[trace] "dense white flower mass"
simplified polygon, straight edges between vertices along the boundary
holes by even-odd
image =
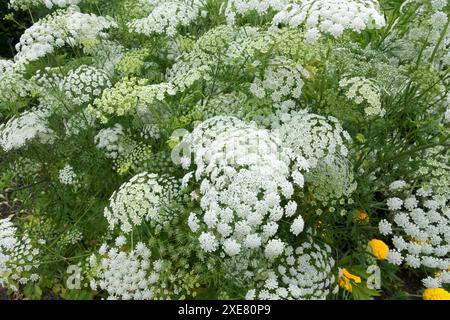
[[[175,1],[153,0],[144,0],[143,2],[145,6],[150,6],[151,13],[145,18],[134,20],[128,23],[128,27],[135,32],[144,34],[149,36],[153,34],[158,34],[165,33],[170,36],[175,36],[178,26],[187,26],[200,15],[202,0],[182,0]]]
[[[86,54],[92,55],[93,61],[93,65],[98,68],[103,70],[109,77],[113,76],[115,72],[115,68],[116,64],[120,61],[124,54],[125,48],[121,44],[116,41],[109,40],[102,37],[93,43],[91,42],[89,43],[90,45],[83,48]]]
[[[77,135],[89,128],[93,128],[95,125],[95,120],[96,120],[95,116],[83,109],[73,115],[69,118],[67,120],[64,124],[65,128],[65,134],[68,136],[72,136]]]
[[[89,271],[92,275],[89,285],[94,290],[102,290],[107,291],[107,300],[137,300],[184,299],[188,296],[195,296],[195,290],[198,285],[195,281],[190,281],[192,278],[192,273],[188,270],[173,268],[174,264],[169,261],[162,259],[158,259],[153,255],[150,247],[141,242],[136,243],[132,250],[126,248],[127,242],[122,236],[115,239],[115,246],[102,245],[97,254],[93,254],[89,259]]]
[[[173,217],[172,213],[165,210],[165,205],[169,203],[171,199],[178,197],[179,192],[177,183],[171,178],[166,178],[165,184],[161,185],[158,175],[144,172],[133,177],[127,182],[121,185],[119,189],[112,194],[109,205],[104,210],[104,215],[108,222],[111,229],[118,225],[124,233],[129,233],[133,227],[141,225],[145,220],[150,221],[162,226],[166,226],[170,222]]]
[[[90,261],[92,267],[98,275],[97,278],[92,280],[90,284],[92,289],[100,289],[108,292],[108,299],[113,300],[119,299],[128,300],[134,299],[139,300],[144,300],[155,299],[153,288],[159,279],[160,264],[158,260],[151,261],[151,251],[142,243],[137,243],[135,249],[129,252],[119,251],[119,249],[114,247],[110,248],[104,244],[100,249],[100,257],[92,256]]]
[[[0,63],[0,296],[9,299],[192,299],[308,299],[369,300],[424,296],[424,300],[450,299],[450,77],[450,1],[442,0],[2,0],[9,10],[0,24],[2,44]],[[401,284],[420,277],[423,288]]]
[[[67,164],[64,168],[59,171],[59,179],[61,184],[68,185],[74,185],[76,182],[77,176],[73,169],[73,168],[71,165]]]
[[[353,100],[356,104],[364,106],[364,111],[367,116],[378,116],[382,117],[385,115],[386,111],[382,108],[380,90],[373,81],[360,77],[355,77],[351,78],[345,78],[340,81],[339,84],[340,87],[346,89],[346,93],[345,94],[348,99]]]
[[[40,107],[33,110],[27,111],[24,112],[17,117],[11,119],[5,124],[0,124],[0,145],[4,151],[8,151],[24,147],[26,143],[35,138],[42,143],[51,143],[53,140],[53,131],[48,127],[47,120],[51,112],[45,107]]]
[[[15,65],[13,61],[11,60],[0,59],[0,102],[4,103],[13,102],[21,98],[25,98],[30,94],[32,89],[30,84],[24,76],[23,68],[21,66]]]
[[[429,276],[423,279],[422,282],[426,288],[440,288],[444,285],[446,285],[450,284],[450,270],[442,270],[444,271],[437,272],[434,277]]]
[[[274,123],[274,131],[279,133],[282,144],[293,151],[297,155],[305,158],[310,167],[310,171],[305,175],[306,185],[310,187],[315,196],[322,200],[333,198],[340,198],[343,196],[349,197],[356,188],[356,183],[353,177],[352,169],[346,159],[348,154],[346,143],[350,141],[350,136],[342,127],[337,119],[333,117],[326,117],[310,113],[305,110],[301,110],[295,112],[283,114],[279,117],[280,123]]]
[[[416,173],[418,177],[428,177],[421,185],[423,190],[432,190],[437,195],[445,197],[450,198],[450,166],[448,162],[448,155],[443,151],[447,148],[442,146],[434,148],[428,150],[424,153],[425,161],[424,165],[419,168]]]
[[[345,143],[350,141],[349,133],[344,130],[339,122],[336,118],[330,116],[326,117],[314,114],[304,110],[300,110],[287,114],[280,115],[281,124],[276,130],[280,135],[283,144],[291,148],[296,153],[304,156],[312,168],[316,167],[323,159],[332,159],[339,155],[345,157],[349,154]]]
[[[219,244],[216,238],[213,233],[208,232],[204,232],[199,236],[199,240],[200,246],[205,252],[212,252],[217,250]]]
[[[321,33],[325,33],[330,34],[335,37],[339,37],[347,30],[359,32],[367,28],[382,28],[385,24],[384,16],[378,11],[378,1],[374,0],[364,0],[360,1],[354,0],[304,0],[299,3],[289,3],[275,15],[272,22],[274,25],[285,24],[291,27],[303,26],[306,31],[306,40],[315,41]]]
[[[277,239],[273,239],[268,241],[266,246],[264,252],[266,258],[271,259],[275,258],[279,256],[283,253],[285,245],[281,240]]]
[[[291,201],[287,206],[282,205],[283,199],[289,200],[292,196],[294,185],[289,179],[291,174],[290,159],[276,135],[267,130],[254,127],[232,117],[214,117],[200,124],[181,142],[190,146],[194,154],[195,178],[200,184],[202,216],[191,213],[189,220],[191,230],[202,230],[199,240],[203,249],[208,252],[217,250],[219,243],[227,255],[235,255],[244,250],[253,250],[261,246],[265,250],[267,258],[275,258],[283,252],[284,244],[278,239],[274,239],[279,227],[279,222],[284,216],[288,217],[295,216],[296,205]],[[306,167],[299,167],[295,171],[299,176]]]
[[[392,182],[389,186],[389,190],[391,191],[395,191],[400,190],[406,187],[407,185],[405,181],[403,180],[399,180]]]
[[[71,105],[78,106],[86,103],[101,95],[102,91],[112,85],[108,76],[103,70],[84,65],[75,69],[71,70],[64,76],[55,73],[55,70],[47,70],[46,74],[38,71],[34,78],[37,86],[36,89],[40,93],[41,99],[50,103],[56,98],[56,104],[60,103],[64,104],[65,108],[69,109]]]
[[[74,5],[76,5],[82,0],[9,0],[9,6],[14,9],[17,10],[22,9],[20,10],[25,10],[35,6],[44,5],[49,9],[51,9],[55,7],[59,7],[62,8]]]
[[[269,62],[265,70],[262,78],[256,77],[250,87],[250,91],[258,98],[270,97],[274,102],[278,103],[288,98],[288,97],[299,98],[301,94],[304,83],[303,78],[308,77],[308,72],[300,65],[289,59],[283,57],[279,57]]]
[[[304,221],[302,217],[300,215],[299,217],[295,219],[291,226],[290,230],[294,235],[298,235],[303,231],[304,227]]]
[[[39,265],[38,259],[39,251],[31,242],[31,240],[28,235],[17,236],[17,229],[12,223],[10,218],[5,219],[0,219],[0,286],[17,291],[19,284],[25,285],[30,281],[36,281],[40,278],[35,272]]]
[[[391,223],[389,223],[386,219],[382,219],[379,224],[379,228],[380,234],[384,235],[388,235],[392,233],[392,227]]]
[[[403,201],[400,199],[396,197],[391,198],[387,199],[387,204],[389,209],[392,210],[399,210],[403,204]]]
[[[322,247],[308,240],[295,249],[291,246],[286,247],[282,259],[264,273],[265,277],[261,280],[256,282],[256,286],[247,292],[246,299],[267,300],[280,299],[321,300],[325,299],[337,285],[335,275],[335,262],[331,255],[331,248],[327,245]]]
[[[70,70],[67,75],[60,84],[60,87],[63,92],[65,97],[77,105],[83,104],[101,95],[103,89],[110,87],[111,83],[104,71],[93,67],[86,66],[82,66],[74,70]]]
[[[116,23],[110,18],[97,16],[93,14],[89,14],[81,13],[77,7],[70,7],[65,10],[58,10],[38,21],[25,31],[21,37],[19,42],[16,46],[17,53],[14,59],[16,63],[21,64],[36,60],[48,54],[53,52],[58,48],[66,45],[73,46],[77,46],[81,45],[89,40],[94,40],[98,37],[104,37],[106,34],[102,31],[116,26]]]
[[[387,235],[391,235],[395,249],[390,250],[388,256],[388,261],[395,264],[400,264],[404,261],[407,265],[413,268],[418,268],[422,266],[433,269],[442,270],[447,270],[450,263],[449,253],[450,251],[450,208],[445,197],[439,196],[435,196],[419,188],[417,191],[403,200],[396,197],[388,199],[388,205],[393,214],[392,223],[382,219],[379,225],[380,233]]]
[[[285,4],[289,2],[288,0],[228,0],[225,10],[225,14],[227,19],[227,23],[234,24],[237,17],[240,16],[244,16],[249,13],[253,12],[257,12],[259,15],[263,15],[267,13],[271,10],[279,11],[283,8]]]
[[[123,126],[117,123],[113,127],[109,128],[101,129],[95,137],[94,139],[97,147],[105,152],[106,156],[114,159],[125,152],[126,147],[122,141],[125,134],[124,131]]]

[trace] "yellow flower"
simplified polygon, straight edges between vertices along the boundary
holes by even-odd
[[[357,276],[350,273],[347,269],[343,268],[344,269],[340,269],[339,284],[340,287],[347,291],[351,293],[352,291],[352,281],[355,283],[361,283],[361,278]]]
[[[373,240],[369,241],[369,245],[371,249],[373,254],[377,259],[382,260],[386,259],[386,257],[389,251],[389,247],[382,241],[377,239],[371,239]]]
[[[364,223],[365,224],[369,222],[369,215],[363,210],[362,209],[358,209],[355,214],[355,217],[353,221],[356,222]]]
[[[450,300],[450,293],[444,289],[442,288],[427,288],[423,293],[423,300]]]

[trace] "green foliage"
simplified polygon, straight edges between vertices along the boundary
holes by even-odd
[[[427,240],[408,234],[396,220],[392,233],[383,232],[381,222],[392,222],[397,209],[388,201],[395,196],[403,204],[415,194],[424,193],[423,217],[432,216],[444,232],[450,189],[449,38],[448,5],[427,1],[343,1],[343,5],[360,3],[351,20],[363,23],[356,27],[339,15],[330,27],[277,15],[282,10],[261,0],[258,8],[233,6],[233,1],[154,1],[144,4],[138,0],[81,0],[76,7],[48,8],[41,2],[19,0],[30,6],[28,10],[8,10],[6,0],[0,4],[0,57],[0,119],[0,239],[14,237],[13,249],[0,245],[0,283],[9,293],[20,292],[25,299],[96,299],[100,298],[147,299],[238,299],[247,298],[412,299],[420,297],[430,277],[446,289],[445,268],[394,260],[392,254],[406,255],[394,237],[404,231],[410,244],[448,246],[448,237],[432,228],[421,230]],[[21,253],[37,249],[35,265],[22,269]],[[381,287],[370,289],[371,267],[379,267]],[[80,288],[70,288],[71,275],[67,269],[76,266],[79,270]],[[389,248],[372,248],[368,241],[379,238]],[[28,44],[13,50],[22,35]],[[369,3],[376,4],[368,17],[364,10]],[[392,183],[401,183],[402,200]],[[425,250],[416,257],[435,257]],[[286,278],[302,288],[288,286]],[[312,2],[326,6],[326,1]],[[446,252],[439,259],[449,258]]]

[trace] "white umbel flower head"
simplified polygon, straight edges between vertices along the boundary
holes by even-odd
[[[347,29],[359,33],[365,29],[384,27],[386,23],[384,16],[380,13],[378,1],[374,0],[365,0],[361,1],[355,0],[304,0],[299,3],[289,3],[274,16],[272,23],[275,25],[284,24],[290,27],[295,28],[300,26],[305,27],[307,31],[314,30],[314,34],[319,31],[323,34],[329,34],[334,37],[340,37]],[[310,41],[317,37],[312,37],[309,33],[308,40]]]
[[[59,171],[59,179],[61,184],[68,185],[74,185],[77,181],[77,176],[73,169],[73,168],[71,165],[67,164],[64,168]]]
[[[290,230],[293,234],[297,236],[298,235],[303,231],[304,225],[304,221],[302,217],[300,215],[299,217],[295,219],[291,226]]]
[[[279,239],[271,239],[267,244],[264,252],[265,256],[269,259],[273,259],[281,255],[284,250],[285,244]]]
[[[51,113],[49,109],[45,107],[41,107],[36,109],[24,112],[17,117],[11,119],[5,124],[0,124],[0,145],[4,151],[8,151],[24,147],[29,141],[36,138],[40,143],[52,143],[54,138],[54,132],[48,127],[47,120]]]
[[[23,33],[18,44],[16,46],[17,53],[14,59],[18,64],[25,64],[39,59],[50,53],[53,53],[58,48],[66,45],[71,46],[81,45],[89,41],[95,40],[99,37],[106,37],[104,30],[118,26],[111,18],[98,16],[79,12],[79,7],[73,6],[64,10],[60,9],[48,15],[35,23]]]
[[[283,254],[283,259],[273,265],[271,269],[267,270],[258,270],[258,280],[249,284],[249,289],[245,299],[294,299],[303,300],[307,299],[316,300],[322,300],[326,298],[336,286],[335,267],[335,262],[331,255],[331,249],[328,245],[322,246],[315,244],[310,238],[297,248],[289,246],[286,247]]]
[[[27,234],[21,236],[17,235],[17,229],[9,217],[5,219],[0,219],[0,286],[15,291],[19,290],[19,283],[24,285],[31,281],[33,282],[38,280],[39,276],[35,273],[40,264],[39,259],[40,250],[32,241]]]
[[[387,260],[393,264],[400,265],[404,262],[411,268],[418,268],[422,266],[438,271],[438,272],[447,271],[450,261],[449,255],[450,251],[450,210],[447,197],[439,195],[433,195],[433,192],[426,192],[422,189],[415,190],[412,195],[405,190],[399,189],[397,194],[406,200],[396,197],[387,199],[389,209],[392,211],[392,224],[386,220],[382,220],[379,225],[380,233],[384,235],[391,235],[394,248],[389,251]]]
[[[295,219],[297,205],[292,200],[283,205],[283,199],[289,200],[293,195],[294,187],[291,181],[290,158],[287,152],[282,146],[277,135],[265,129],[259,129],[252,125],[247,124],[233,117],[220,116],[211,118],[197,126],[193,132],[185,137],[181,143],[193,152],[195,168],[194,178],[200,183],[200,205],[204,213],[199,219],[199,228],[193,223],[195,219],[191,216],[188,222],[198,233],[203,232],[200,241],[202,248],[211,251],[216,250],[217,242],[228,256],[243,254],[247,251],[258,251],[261,246],[266,249],[269,256],[274,257],[282,252],[282,247],[276,246],[280,241],[270,242],[275,237],[279,227],[279,221],[285,216]],[[187,173],[190,179],[193,173]],[[301,175],[300,169],[296,174]]]
[[[121,185],[119,190],[115,191],[111,197],[109,205],[104,210],[104,215],[108,221],[110,229],[114,229],[115,226],[119,226],[122,231],[126,233],[131,232],[133,227],[141,224],[146,220],[161,226],[165,226],[173,219],[173,214],[164,211],[164,206],[169,203],[171,199],[178,196],[178,189],[172,190],[160,183],[158,175],[144,172],[133,177],[127,182]]]

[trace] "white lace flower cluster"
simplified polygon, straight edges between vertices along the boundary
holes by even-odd
[[[308,72],[299,64],[285,57],[278,57],[271,60],[265,69],[262,78],[256,77],[250,87],[250,92],[259,98],[263,98],[269,96],[274,102],[278,103],[290,97],[298,99],[300,97],[304,83],[303,79],[308,77]]]
[[[246,299],[255,300],[268,300],[285,299],[308,300],[325,300],[331,292],[337,290],[336,278],[334,274],[335,262],[331,255],[331,248],[327,245],[321,246],[309,239],[295,249],[291,246],[286,247],[282,259],[278,262],[270,269],[263,272],[266,276],[261,280],[255,282],[255,288],[249,290],[246,295]]]
[[[166,79],[176,87],[178,91],[182,92],[191,86],[197,81],[201,79],[205,81],[211,80],[215,64],[219,61],[218,55],[226,56],[225,53],[226,49],[233,40],[235,36],[235,31],[231,26],[221,25],[207,31],[207,32],[197,39],[191,51],[182,53],[177,59],[173,66],[166,71]]]
[[[83,234],[79,229],[75,228],[68,230],[61,239],[61,243],[69,245],[73,245],[79,243],[83,238]]]
[[[28,81],[28,80],[24,78],[21,66],[16,66],[12,60],[8,60],[0,59],[0,102],[5,103],[11,103],[21,98],[25,98],[30,94],[31,90],[31,86]]]
[[[37,138],[40,143],[49,144],[53,142],[54,134],[47,124],[47,120],[50,115],[49,109],[45,107],[40,107],[22,113],[18,116],[11,119],[6,123],[0,124],[0,146],[6,151],[17,149],[24,147],[26,143],[35,138]]]
[[[59,172],[59,180],[61,184],[68,185],[75,185],[77,182],[77,176],[72,166],[68,164],[67,163]]]
[[[279,115],[280,123],[274,123],[274,130],[279,134],[283,145],[291,150],[298,156],[304,157],[310,166],[310,171],[305,174],[306,184],[317,198],[322,201],[326,201],[332,198],[349,197],[356,188],[356,184],[350,164],[347,160],[348,152],[346,145],[351,139],[349,134],[344,130],[337,119],[331,116],[326,117],[310,113],[304,109],[293,112]]]
[[[78,112],[70,116],[64,124],[65,128],[65,134],[68,136],[75,136],[79,134],[86,129],[94,127],[96,119],[94,115],[93,115],[85,110],[87,109],[83,109]]]
[[[18,64],[24,64],[38,59],[52,52],[56,49],[65,45],[74,46],[82,45],[99,37],[101,38],[107,36],[104,30],[115,27],[116,23],[110,17],[104,17],[79,12],[77,7],[73,6],[64,10],[60,9],[36,22],[22,34],[20,41],[16,46],[17,53],[14,59]]]
[[[447,270],[450,265],[450,208],[447,197],[435,196],[430,192],[422,188],[403,198],[395,197],[389,198],[387,201],[388,208],[392,213],[392,223],[384,219],[379,224],[379,230],[382,235],[390,235],[395,248],[390,250],[387,257],[388,261],[394,264],[399,265],[405,262],[410,268],[418,268],[421,266],[439,270]]]
[[[123,142],[125,134],[124,129],[122,125],[117,123],[112,127],[103,129],[102,128],[94,138],[95,143],[97,148],[104,151],[106,156],[109,158],[116,159],[120,155],[125,154],[127,147]]]
[[[166,73],[167,80],[175,85],[179,91],[183,91],[194,84],[197,80],[202,80],[206,81],[211,80],[218,65],[222,65],[232,68],[240,64],[244,66],[250,63],[256,68],[265,66],[258,59],[262,55],[266,56],[271,55],[270,49],[273,48],[277,38],[277,34],[267,31],[260,30],[252,26],[239,27],[227,25],[221,25],[209,30],[195,41],[191,50],[180,55],[175,63]],[[296,70],[297,66],[294,62],[284,57],[275,57],[272,68],[274,74],[277,67],[286,62],[288,64],[286,67],[293,74],[297,74]],[[285,74],[289,71],[283,71]]]
[[[450,284],[450,270],[445,270],[438,272],[433,276],[435,277],[429,276],[427,277],[422,280],[423,285],[427,288],[442,288],[444,284],[445,285],[446,285]]]
[[[71,70],[64,76],[54,70],[47,68],[46,72],[44,73],[39,70],[34,77],[37,86],[36,90],[40,92],[41,100],[52,102],[56,99],[62,100],[67,109],[71,105],[66,102],[69,102],[77,106],[87,103],[100,96],[104,89],[111,87],[111,83],[108,76],[103,70],[91,66],[83,65],[75,69]],[[55,92],[62,95],[55,97]],[[59,104],[57,100],[55,104]]]
[[[281,143],[276,135],[264,129],[260,129],[232,117],[220,116],[206,120],[195,128],[182,142],[192,147],[196,169],[195,178],[200,184],[200,205],[203,211],[200,218],[192,212],[187,222],[192,231],[200,233],[199,238],[201,248],[206,252],[214,252],[220,248],[230,257],[246,251],[259,250],[263,251],[266,258],[273,259],[282,254],[286,244],[276,237],[281,218],[302,218],[296,214],[297,204],[293,201],[289,201],[294,191],[294,184],[289,180],[291,176],[290,159],[286,151],[281,147]],[[295,168],[296,182],[302,182],[302,171],[307,170],[307,163],[303,160],[303,166]],[[301,222],[296,222],[293,231],[296,235],[301,232]],[[183,179],[185,184],[193,175],[192,171]],[[181,162],[186,169],[190,163],[188,158]]]
[[[156,124],[156,120],[154,123],[148,123],[144,125],[140,132],[140,136],[145,139],[159,139],[161,136],[161,129],[157,123]]]
[[[212,73],[211,62],[206,64],[199,64],[200,60],[195,61],[195,63],[192,63],[192,60],[187,62],[187,61],[180,60],[180,61],[174,64],[168,71],[166,76],[170,82],[174,84],[177,91],[183,92],[197,81],[200,80],[208,81],[212,79],[211,74]]]
[[[338,120],[331,116],[327,117],[311,113],[306,110],[300,110],[290,113],[283,114],[279,116],[280,122],[279,126],[275,128],[280,135],[281,139],[285,145],[292,149],[295,153],[304,156],[312,168],[316,167],[318,163],[324,159],[332,159],[338,154],[346,157],[348,154],[348,149],[345,144],[351,140],[350,135],[342,127]]]
[[[169,223],[174,216],[165,209],[169,204],[171,199],[178,197],[179,193],[178,186],[173,183],[169,184],[167,183],[163,185],[158,175],[145,172],[134,176],[127,182],[121,185],[119,189],[112,194],[109,205],[104,210],[104,215],[108,221],[110,229],[114,229],[118,225],[123,232],[127,233],[131,232],[134,226],[139,226],[146,220],[163,227]],[[171,178],[171,183],[175,180]]]
[[[90,283],[90,287],[94,290],[105,290],[108,294],[108,299],[113,300],[119,299],[128,300],[132,299],[139,300],[149,300],[155,298],[152,288],[158,281],[161,264],[160,260],[151,261],[151,252],[142,242],[138,242],[134,249],[129,252],[121,251],[115,247],[109,248],[106,244],[102,245],[99,251],[100,256],[92,255],[90,259],[90,267],[93,269],[96,276]],[[120,246],[124,241],[118,241]]]
[[[14,69],[15,65],[14,66],[14,61],[5,59],[0,59],[0,75],[2,75],[6,72],[11,71]]]
[[[381,100],[381,95],[379,87],[371,80],[361,77],[353,77],[351,78],[346,78],[342,79],[339,83],[339,87],[346,90],[345,94],[347,98],[354,101],[357,105],[365,104],[364,111],[366,115],[370,117],[373,116],[383,117],[387,111],[382,107]]]
[[[192,22],[198,18],[201,13],[202,0],[182,0],[175,1],[153,0],[146,0],[147,4],[152,6],[151,12],[147,17],[133,20],[127,24],[132,31],[149,36],[153,34],[166,34],[169,36],[175,36],[177,27],[182,26],[187,26]]]
[[[448,1],[446,0],[430,0],[430,4],[431,4],[433,10],[438,11],[439,11],[443,9],[448,5]]]
[[[39,265],[37,257],[39,254],[39,250],[31,243],[31,239],[26,235],[19,237],[16,235],[17,229],[12,223],[10,218],[6,218],[4,219],[0,219],[0,286],[16,291],[18,288],[18,283],[23,285],[31,281],[36,281],[40,278],[35,272]]]
[[[399,190],[401,190],[407,187],[407,183],[403,180],[397,180],[393,182],[389,185],[389,190],[395,192]]]
[[[228,0],[225,10],[225,14],[226,18],[228,24],[235,24],[237,16],[244,16],[251,12],[255,12],[259,15],[263,15],[268,13],[270,9],[277,11],[283,9],[285,5],[290,1],[287,0]]]
[[[247,61],[252,61],[252,64],[258,65],[258,60],[253,61],[257,55],[267,55],[271,49],[275,47],[275,43],[279,35],[278,33],[281,29],[274,30],[270,29],[266,30],[250,26],[243,27],[235,27],[236,36],[234,41],[230,42],[229,46],[226,53],[227,58],[226,63],[230,65]]]
[[[424,152],[423,157],[426,161],[417,171],[417,178],[422,180],[421,186],[426,190],[433,190],[433,194],[445,197],[450,198],[450,165],[448,161],[450,154],[450,150],[444,146],[440,146],[438,147],[430,148]]]
[[[16,10],[25,10],[36,6],[45,5],[48,9],[52,9],[53,7],[57,7],[62,8],[74,5],[76,5],[82,0],[9,0],[9,7]]]
[[[385,19],[378,9],[379,5],[377,0],[304,0],[298,3],[289,3],[281,10],[276,14],[272,21],[273,25],[285,24],[290,27],[304,26],[305,30],[305,40],[308,42],[314,42],[324,33],[337,37],[341,36],[346,30],[351,30],[358,33],[367,28],[381,28],[385,26]]]
[[[152,157],[152,150],[151,146],[145,142],[136,140],[129,130],[125,131],[123,127],[117,122],[113,127],[102,129],[97,134],[94,139],[97,148],[104,152],[105,156],[113,160],[113,169],[120,173],[129,172],[127,171],[140,172],[145,171],[151,168],[150,158]],[[148,131],[140,131],[141,136],[149,135]],[[154,130],[153,130],[152,134],[158,133]]]
[[[126,239],[122,236],[115,238],[115,246],[110,246],[103,244],[100,248],[98,254],[93,254],[89,259],[86,269],[90,286],[94,290],[104,290],[108,294],[107,299],[114,300],[149,300],[172,299],[185,299],[196,295],[195,289],[199,286],[198,282],[198,278],[192,270],[185,263],[181,268],[170,261],[166,259],[156,259],[152,254],[150,247],[141,242],[136,243],[130,250]],[[178,260],[175,264],[179,264]]]
[[[65,97],[77,105],[81,105],[90,101],[94,98],[100,96],[104,89],[111,87],[111,82],[105,72],[99,69],[84,65],[72,71],[71,69],[60,85]]]

